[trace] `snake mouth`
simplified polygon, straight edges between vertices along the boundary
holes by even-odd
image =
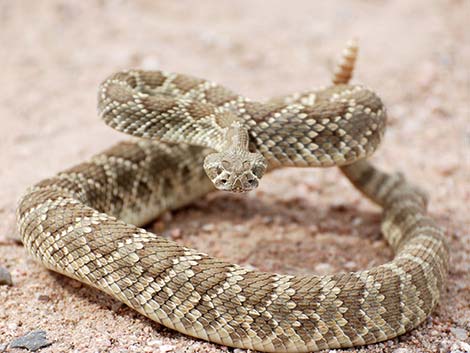
[[[204,161],[204,168],[207,175],[217,189],[220,190],[241,193],[250,191],[258,187],[259,181],[265,172],[267,165],[266,161],[260,154],[248,152],[244,154],[234,153],[214,153],[207,156]]]

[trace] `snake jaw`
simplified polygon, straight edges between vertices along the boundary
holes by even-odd
[[[223,191],[240,192],[246,192],[255,189],[259,184],[261,178],[266,170],[267,163],[264,157],[258,152],[252,153],[250,152],[229,150],[208,155],[204,161],[204,168],[208,176],[216,188]]]

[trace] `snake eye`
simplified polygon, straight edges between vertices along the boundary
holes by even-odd
[[[224,160],[221,162],[223,167],[226,169],[230,169],[231,165],[231,163],[226,160]]]
[[[252,173],[255,175],[259,178],[261,178],[263,175],[266,169],[264,165],[257,165],[253,168]]]
[[[216,174],[219,175],[223,172],[223,170],[219,165],[216,169]]]

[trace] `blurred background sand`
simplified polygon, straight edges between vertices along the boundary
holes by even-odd
[[[98,291],[48,271],[28,257],[23,247],[12,240],[18,236],[15,224],[16,201],[27,186],[85,159],[126,136],[108,129],[95,114],[97,85],[114,70],[136,67],[186,73],[216,81],[256,100],[328,84],[332,65],[348,38],[358,37],[361,49],[354,82],[361,82],[377,91],[388,105],[389,121],[385,142],[372,159],[386,170],[402,170],[412,182],[419,183],[431,195],[430,212],[448,232],[452,255],[448,286],[434,314],[419,328],[400,338],[353,351],[364,352],[455,352],[469,348],[470,316],[470,227],[469,212],[470,190],[470,72],[469,1],[386,0],[366,1],[68,1],[0,1],[0,266],[10,270],[14,286],[0,286],[0,353],[13,339],[35,330],[45,330],[52,345],[40,352],[244,352],[192,339],[158,325]],[[361,197],[337,170],[283,169],[266,177],[258,191],[243,196],[216,193],[180,211],[160,217],[149,228],[199,250],[260,270],[290,273],[329,273],[341,270],[357,270],[377,265],[391,258],[391,252],[379,234],[380,210]]]

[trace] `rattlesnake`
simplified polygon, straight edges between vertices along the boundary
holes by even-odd
[[[118,144],[83,163],[38,183],[23,195],[18,208],[18,225],[25,246],[32,256],[49,268],[102,290],[158,323],[191,336],[226,345],[270,352],[302,352],[369,344],[398,336],[420,324],[433,309],[438,301],[448,268],[448,252],[443,232],[426,213],[426,196],[397,174],[389,175],[378,170],[365,160],[379,145],[385,126],[385,109],[378,96],[362,86],[347,84],[353,71],[357,47],[352,43],[345,51],[333,80],[333,86],[314,91],[277,98],[265,103],[251,101],[211,82],[180,74],[133,70],[113,74],[100,87],[98,96],[100,116],[115,129],[143,138]],[[161,213],[185,205],[217,188],[235,191],[245,191],[254,188],[265,171],[284,166],[338,166],[351,182],[369,198],[383,207],[382,232],[396,253],[392,261],[365,271],[324,275],[284,275],[247,269],[182,246],[173,241],[139,228]]]

